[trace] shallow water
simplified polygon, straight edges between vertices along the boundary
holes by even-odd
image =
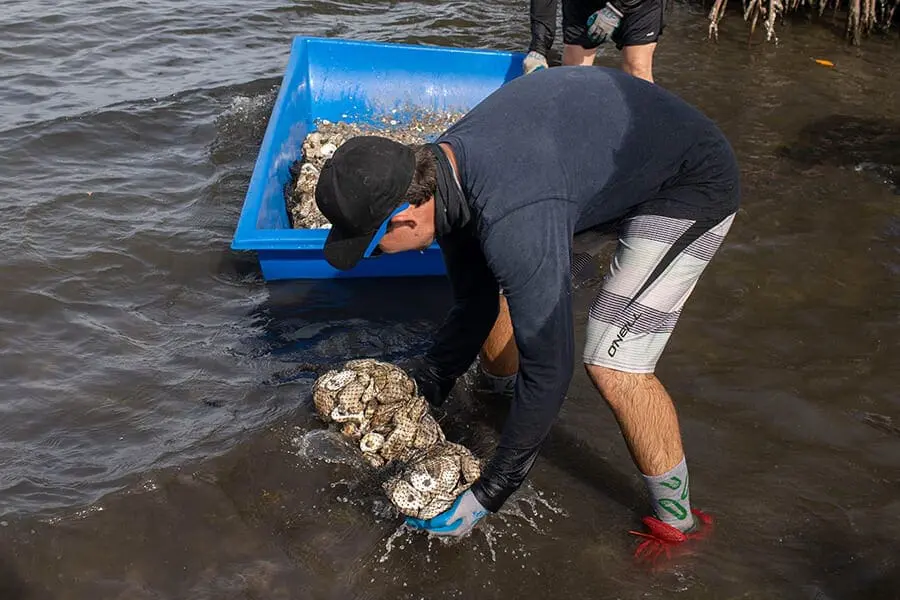
[[[521,50],[527,43],[527,11],[519,2],[181,2],[127,3],[111,0],[93,3],[17,1],[0,12],[0,214],[0,334],[0,529],[7,539],[0,552],[0,598],[539,598],[900,598],[900,499],[900,399],[896,391],[900,291],[899,88],[894,75],[899,38],[869,40],[861,49],[843,48],[827,24],[785,23],[778,45],[746,44],[745,26],[734,13],[722,23],[719,44],[707,42],[703,7],[675,4],[657,56],[656,78],[719,121],[740,156],[745,197],[732,233],[690,301],[658,370],[678,403],[692,477],[694,504],[717,516],[715,536],[695,552],[652,574],[631,564],[632,529],[646,511],[642,487],[610,415],[578,369],[566,405],[525,490],[462,544],[448,545],[405,531],[368,474],[314,420],[307,393],[318,369],[354,356],[401,360],[420,352],[449,302],[443,280],[263,283],[251,258],[227,250],[294,34]],[[459,386],[447,427],[454,437],[488,452],[505,407]],[[576,291],[577,315],[584,320],[595,284]],[[599,63],[617,65],[617,52],[607,48]],[[814,58],[832,59],[836,68],[819,67]]]

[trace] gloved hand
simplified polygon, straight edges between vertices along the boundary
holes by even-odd
[[[523,61],[523,71],[525,75],[544,68],[548,68],[548,65],[546,57],[536,51],[532,50],[526,56]]]
[[[422,360],[418,360],[409,370],[409,374],[416,382],[419,394],[425,398],[432,407],[439,407],[444,403],[455,384],[455,379],[443,379],[437,373],[435,367]]]
[[[406,523],[413,528],[427,531],[436,535],[460,537],[468,534],[479,520],[490,512],[482,506],[469,488],[460,495],[448,510],[428,520],[417,519],[410,517],[406,517]]]
[[[589,38],[593,43],[600,44],[604,43],[612,35],[619,25],[623,17],[623,13],[614,5],[610,2],[607,2],[602,9],[598,10],[589,17],[587,21],[588,28],[587,33]]]

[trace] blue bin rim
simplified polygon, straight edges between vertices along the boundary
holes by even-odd
[[[307,42],[323,43],[327,45],[344,45],[389,47],[404,48],[414,48],[427,51],[446,52],[481,55],[507,56],[513,58],[526,55],[520,52],[488,48],[478,48],[436,45],[424,43],[418,44],[410,44],[398,42],[383,42],[371,40],[361,40],[330,37],[302,36],[298,35],[293,38],[292,49]]]

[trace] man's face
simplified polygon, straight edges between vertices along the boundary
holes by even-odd
[[[419,206],[411,206],[394,216],[388,224],[387,232],[381,239],[378,248],[384,253],[389,254],[412,250],[423,250],[427,248],[433,243],[435,238],[434,201],[433,197]]]

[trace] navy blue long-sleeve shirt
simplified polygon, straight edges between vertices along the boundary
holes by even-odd
[[[685,218],[723,218],[736,209],[739,191],[738,171],[731,147],[714,123],[678,97],[660,87],[609,68],[557,67],[514,79],[488,97],[436,140],[450,145],[456,157],[461,186],[472,216],[468,225],[439,239],[456,301],[426,357],[442,377],[458,377],[473,363],[497,316],[499,286],[507,298],[519,354],[519,372],[512,404],[495,454],[472,489],[481,504],[495,512],[523,482],[562,405],[575,366],[570,267],[573,237],[577,232],[613,223],[649,200],[670,216]]]

